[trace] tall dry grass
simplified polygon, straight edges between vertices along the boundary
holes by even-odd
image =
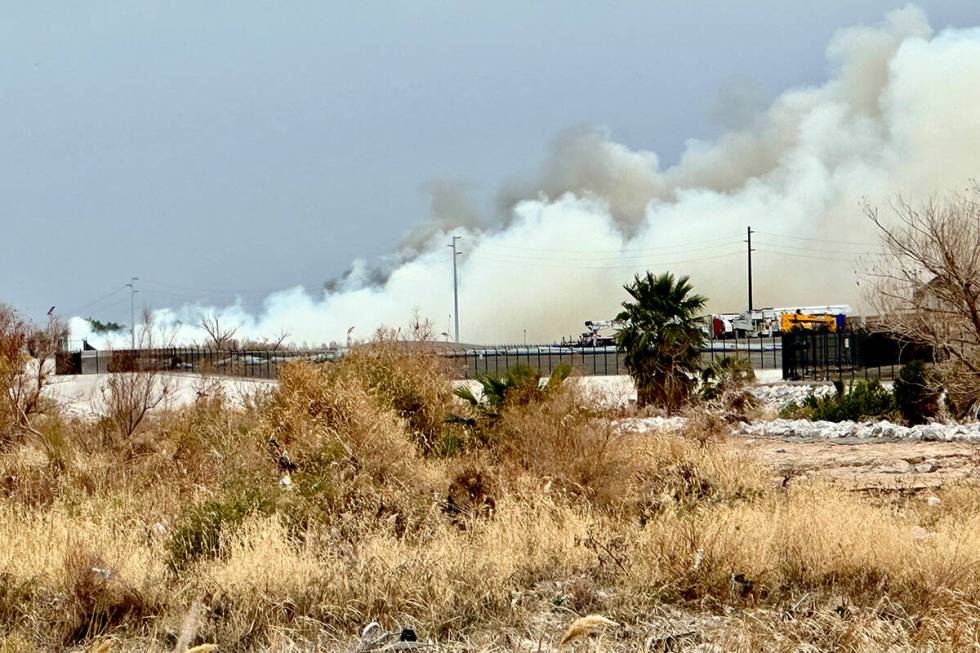
[[[715,435],[624,435],[570,386],[535,404],[506,406],[483,438],[468,438],[464,426],[445,419],[461,410],[435,361],[384,342],[333,365],[288,365],[277,391],[238,408],[214,394],[187,408],[149,414],[126,446],[107,446],[97,424],[53,415],[37,422],[49,443],[27,439],[0,455],[0,650],[88,650],[111,640],[113,650],[167,650],[214,641],[225,650],[355,650],[362,627],[374,621],[392,635],[409,626],[422,638],[472,650],[553,650],[574,618],[597,613],[622,625],[595,632],[605,649],[683,650],[715,642],[723,650],[969,650],[980,638],[980,490],[967,486],[947,488],[938,507],[903,498],[870,498],[815,483],[773,488],[766,470]],[[567,644],[582,651],[592,645],[585,639]],[[455,448],[433,445],[450,441],[467,443]]]

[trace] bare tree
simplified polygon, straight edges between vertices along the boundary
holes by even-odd
[[[222,326],[218,315],[212,315],[202,319],[200,326],[207,333],[211,346],[217,349],[225,349],[235,347],[236,343],[235,336],[237,332],[237,328]]]
[[[106,424],[111,427],[111,434],[117,441],[127,439],[135,433],[151,411],[159,406],[171,393],[171,381],[161,370],[161,361],[153,353],[154,349],[159,343],[154,342],[152,316],[148,311],[144,311],[142,327],[139,331],[138,350],[139,354],[126,364],[125,370],[110,375],[102,389],[102,414]]]
[[[975,186],[972,190],[916,207],[900,199],[893,204],[894,219],[887,221],[881,218],[876,207],[866,207],[866,213],[880,230],[884,254],[872,273],[870,302],[879,314],[881,327],[909,341],[932,346],[936,362],[937,379],[945,389],[956,412],[976,415],[980,402],[980,189]]]
[[[286,348],[286,344],[291,334],[284,329],[274,338],[264,338],[256,340],[249,340],[239,343],[242,349],[250,350],[276,352]]]
[[[54,357],[67,333],[67,328],[50,311],[47,326],[38,327],[20,317],[9,307],[0,304],[0,401],[0,440],[8,438],[19,430],[39,434],[32,424],[36,415],[42,412],[44,399],[43,392],[55,370]]]

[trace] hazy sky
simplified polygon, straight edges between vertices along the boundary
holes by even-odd
[[[820,83],[827,75],[823,49],[836,27],[875,22],[903,2],[844,0],[818,3],[756,2],[526,2],[456,3],[414,2],[288,3],[257,2],[3,3],[0,26],[0,299],[38,317],[53,303],[60,311],[128,322],[129,298],[124,292],[92,304],[136,274],[144,279],[138,304],[158,307],[194,301],[225,303],[237,295],[254,302],[268,291],[302,283],[312,289],[345,270],[354,257],[380,255],[429,212],[423,185],[433,179],[463,179],[480,202],[489,205],[500,183],[537,167],[550,140],[565,127],[583,123],[607,125],[617,142],[656,151],[666,165],[676,160],[687,138],[711,138],[744,108],[762,105],[786,87]],[[980,4],[973,0],[920,1],[934,28],[980,24]]]

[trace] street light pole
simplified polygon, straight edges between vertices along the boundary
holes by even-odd
[[[135,287],[135,282],[139,280],[139,277],[134,276],[126,286],[130,288],[131,292],[131,347],[134,351],[136,349],[135,330],[135,295],[138,291]]]
[[[748,279],[748,310],[750,314],[753,310],[753,297],[752,274],[752,244],[751,237],[753,233],[751,227],[747,227],[747,247]]]
[[[454,235],[451,244],[448,246],[452,248],[453,261],[453,282],[454,304],[454,315],[455,341],[458,345],[459,341],[458,288],[457,265],[457,258],[460,253],[457,249],[457,241],[462,238]]]

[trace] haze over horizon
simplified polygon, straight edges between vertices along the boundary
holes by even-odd
[[[980,35],[980,8],[970,2],[893,3],[868,1],[780,12],[775,2],[735,8],[696,2],[674,12],[645,5],[605,8],[546,3],[450,8],[433,4],[361,4],[351,7],[230,5],[84,5],[49,12],[35,5],[8,11],[0,26],[2,82],[4,244],[0,258],[0,298],[38,319],[54,304],[59,313],[129,323],[129,297],[120,285],[139,275],[139,304],[184,327],[205,311],[219,311],[252,336],[288,330],[300,341],[330,340],[354,324],[365,337],[372,323],[405,324],[416,306],[441,328],[452,308],[446,233],[465,234],[462,316],[464,340],[514,339],[525,327],[535,339],[550,340],[615,309],[619,286],[647,265],[694,275],[719,309],[740,308],[745,296],[740,243],[746,223],[769,232],[770,261],[759,255],[758,304],[838,302],[869,232],[858,224],[861,198],[887,199],[896,190],[922,196],[965,186],[980,162],[980,126],[971,114],[980,85]],[[778,287],[772,280],[803,260],[821,280]],[[321,298],[322,283],[332,280],[333,293]]]

